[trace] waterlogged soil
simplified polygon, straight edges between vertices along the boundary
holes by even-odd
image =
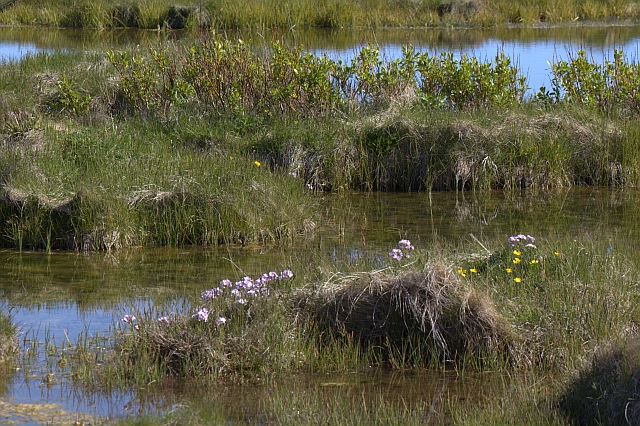
[[[594,233],[609,240],[612,251],[618,238],[639,238],[640,195],[636,192],[577,189],[562,193],[529,195],[497,193],[342,194],[322,195],[324,220],[319,225],[316,237],[293,247],[260,246],[135,249],[111,253],[39,252],[19,252],[7,250],[0,252],[0,301],[2,308],[9,310],[20,329],[21,356],[16,365],[4,365],[0,376],[0,424],[69,424],[69,420],[94,423],[107,419],[168,411],[203,398],[200,391],[195,396],[184,383],[142,390],[104,392],[73,384],[64,361],[80,335],[106,347],[113,328],[125,314],[140,314],[153,305],[169,312],[179,312],[224,278],[234,279],[290,268],[297,276],[296,280],[312,280],[319,264],[330,262],[338,269],[346,265],[355,268],[366,259],[375,259],[376,267],[384,267],[388,261],[388,253],[400,238],[409,238],[417,248],[428,250],[434,241],[445,242],[500,240],[520,232],[544,239],[560,235],[579,236]],[[376,368],[367,371],[335,376],[300,376],[262,386],[219,387],[208,392],[206,398],[215,398],[233,422],[260,422],[268,398],[289,393],[312,395],[323,398],[350,397],[369,400],[436,401],[440,394],[459,395],[459,399],[474,404],[500,391],[509,380],[497,375],[425,371],[401,373]]]

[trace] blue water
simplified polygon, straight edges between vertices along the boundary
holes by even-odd
[[[528,40],[522,40],[515,38],[505,39],[494,37],[489,37],[477,43],[470,43],[465,41],[445,43],[421,42],[419,38],[406,40],[407,42],[379,43],[381,55],[385,60],[392,61],[402,57],[402,47],[410,43],[420,52],[427,52],[432,55],[438,55],[444,51],[453,51],[454,57],[459,58],[464,54],[490,62],[500,52],[504,52],[520,70],[520,74],[526,77],[529,88],[528,95],[535,93],[544,85],[548,90],[551,85],[551,63],[570,60],[580,50],[585,50],[588,57],[597,63],[603,63],[606,59],[613,60],[614,49],[623,50],[629,60],[637,60],[640,43],[640,27],[631,27],[632,33],[638,33],[629,37],[616,37],[616,31],[612,30],[606,35],[591,38],[579,33],[565,39],[556,39],[544,29],[540,29],[539,38]],[[309,50],[318,55],[326,53],[330,58],[349,61],[366,42],[348,48],[334,49],[315,48]],[[590,29],[583,30],[588,34]],[[593,27],[592,31],[599,30]]]

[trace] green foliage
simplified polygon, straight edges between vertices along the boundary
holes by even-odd
[[[474,108],[517,104],[522,102],[527,88],[525,77],[519,75],[519,69],[511,64],[510,59],[502,52],[497,54],[493,63],[481,62],[476,57],[470,57],[465,54],[458,60],[454,59],[452,52],[441,53],[440,58],[430,57],[427,53],[417,56],[415,68],[420,74],[419,92],[425,103],[431,106],[450,108],[456,110],[468,108]]]
[[[413,28],[463,26],[491,27],[515,24],[529,25],[533,24],[601,20],[631,20],[639,18],[640,10],[632,0],[603,1],[599,0],[566,0],[520,1],[498,0],[491,2],[451,0],[430,0],[426,1],[406,0],[324,0],[320,2],[309,0],[210,0],[206,2],[198,0],[186,0],[177,4],[167,0],[144,1],[136,0],[115,1],[111,0],[69,0],[50,2],[39,0],[1,0],[0,5],[0,23],[15,25],[43,25],[57,27],[105,28],[126,26],[151,29],[162,28],[202,28],[215,27],[221,30],[235,28],[280,28],[284,29],[317,27],[328,28]]]
[[[408,93],[417,92],[428,105],[456,110],[470,108],[509,105],[522,101],[526,87],[524,78],[503,53],[496,56],[495,63],[482,63],[476,59],[465,56],[459,61],[454,59],[452,53],[442,55],[441,59],[431,58],[428,53],[416,53],[412,46],[403,48],[403,58],[385,63],[380,57],[379,47],[365,46],[348,64],[304,52],[301,47],[287,47],[278,42],[272,44],[269,52],[261,56],[255,48],[241,40],[233,42],[214,36],[193,44],[184,51],[174,46],[170,60],[168,52],[151,49],[148,56],[109,52],[109,59],[121,77],[121,89],[134,109],[140,111],[155,111],[166,117],[169,108],[179,101],[195,97],[201,107],[219,114],[238,118],[257,114],[317,117],[345,109],[350,110],[363,107],[386,105]]]
[[[588,60],[585,50],[580,50],[576,56],[567,61],[559,61],[552,65],[553,82],[552,95],[548,94],[542,97],[550,98],[555,102],[565,102],[574,103],[596,108],[606,112],[621,109],[636,114],[640,112],[640,76],[637,62],[629,62],[621,50],[615,49],[613,61],[606,60],[601,64]]]
[[[91,102],[91,96],[83,90],[79,90],[75,86],[66,76],[62,75],[57,83],[57,91],[51,95],[46,104],[48,108],[52,113],[61,114],[65,114],[73,116],[81,116],[89,113]]]

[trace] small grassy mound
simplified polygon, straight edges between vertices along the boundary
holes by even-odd
[[[514,338],[507,323],[496,310],[488,296],[470,287],[450,268],[442,264],[429,265],[423,272],[411,272],[400,276],[381,271],[345,276],[340,275],[317,288],[302,290],[295,297],[295,303],[301,312],[323,329],[335,335],[354,336],[366,347],[380,348],[384,361],[426,365],[431,360],[437,362],[444,360],[459,363],[470,359],[479,366],[489,360],[513,361],[515,351]]]
[[[596,354],[588,367],[579,373],[578,377],[571,383],[561,398],[561,407],[574,424],[583,425],[640,425],[640,338],[634,337],[624,344],[616,347],[605,349]]]
[[[197,306],[186,309],[183,313],[172,313],[160,316],[163,312],[142,314],[139,318],[134,315],[127,315],[122,318],[122,326],[115,335],[114,351],[105,369],[100,371],[84,371],[102,383],[113,383],[120,378],[129,383],[143,384],[152,381],[161,381],[167,378],[217,380],[239,382],[258,380],[280,371],[293,369],[300,362],[299,337],[295,323],[278,287],[287,286],[293,275],[287,269],[280,275],[272,272],[255,279],[246,277],[234,283],[224,279],[218,286],[203,292]],[[90,351],[77,354],[80,358],[85,355],[91,358]]]
[[[4,362],[12,358],[18,352],[17,333],[17,328],[9,314],[0,312],[0,362]]]

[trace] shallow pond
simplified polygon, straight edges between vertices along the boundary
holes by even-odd
[[[187,300],[196,300],[202,291],[210,288],[224,278],[235,278],[288,268],[312,281],[314,267],[321,261],[356,266],[365,253],[376,255],[381,267],[387,262],[389,249],[401,238],[408,238],[419,248],[428,250],[433,241],[445,242],[501,240],[520,232],[551,239],[558,235],[597,235],[608,240],[610,249],[615,251],[618,238],[638,238],[638,228],[640,193],[629,191],[575,189],[561,193],[532,195],[491,193],[335,194],[323,196],[324,219],[315,238],[292,248],[253,246],[248,247],[133,249],[113,253],[33,252],[0,251],[0,296],[2,305],[11,311],[21,330],[22,360],[18,367],[0,374],[0,423],[68,424],[79,419],[93,424],[100,419],[167,411],[178,404],[210,397],[225,406],[232,422],[259,421],[264,399],[278,392],[310,393],[331,399],[339,395],[370,400],[400,398],[404,401],[430,401],[442,393],[459,395],[462,400],[479,401],[501,386],[486,386],[488,377],[471,374],[460,376],[453,372],[423,372],[393,373],[379,368],[336,377],[312,375],[263,386],[222,387],[209,390],[204,397],[178,386],[170,389],[138,391],[92,392],[75,387],[58,361],[67,341],[73,343],[81,335],[97,341],[108,336],[112,327],[126,314],[142,312],[151,305],[164,307],[168,311],[179,311]],[[508,379],[492,376],[499,384]]]
[[[349,60],[360,48],[370,43],[379,45],[384,59],[392,60],[401,57],[401,46],[412,44],[417,50],[432,53],[451,51],[457,56],[465,53],[482,59],[491,60],[501,50],[520,66],[521,74],[527,77],[531,95],[542,86],[550,87],[549,67],[548,62],[567,59],[583,48],[594,61],[600,62],[604,59],[612,59],[614,49],[622,49],[632,61],[637,59],[640,36],[640,26],[620,25],[601,27],[590,25],[571,26],[477,30],[464,29],[366,30],[334,30],[312,29],[301,31],[240,32],[226,34],[230,37],[250,39],[257,43],[266,40],[281,39],[292,43],[301,44],[311,52],[345,60]],[[0,61],[17,60],[25,55],[45,51],[84,49],[110,49],[132,44],[156,43],[158,40],[188,38],[193,34],[180,32],[135,31],[125,29],[105,31],[0,28]]]

